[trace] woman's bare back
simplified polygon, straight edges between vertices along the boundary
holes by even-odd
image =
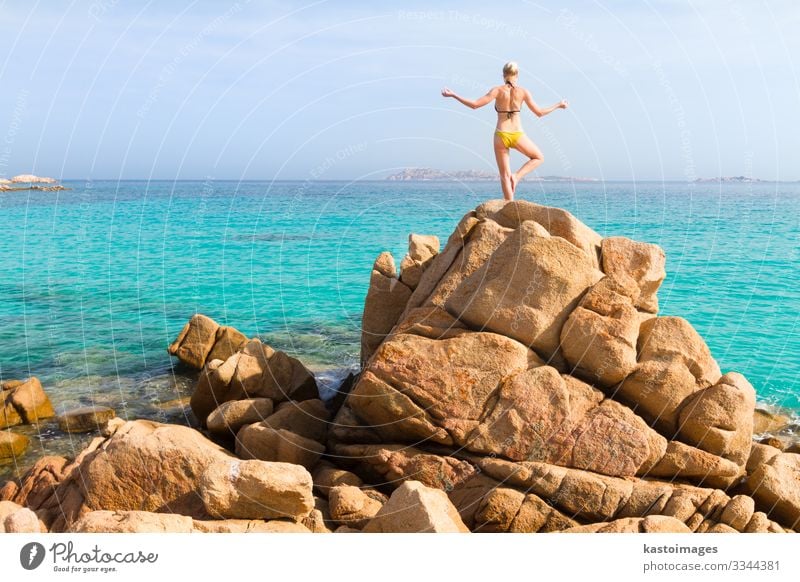
[[[498,116],[496,129],[503,131],[517,131],[521,130],[521,118],[520,113],[526,91],[524,88],[508,84],[504,84],[496,87],[495,109]]]

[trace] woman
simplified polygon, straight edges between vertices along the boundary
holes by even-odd
[[[537,146],[525,134],[521,126],[520,111],[523,101],[538,118],[546,115],[557,109],[565,109],[569,106],[566,100],[546,108],[540,108],[533,100],[529,91],[517,85],[518,67],[515,62],[507,62],[503,68],[504,85],[494,87],[484,96],[476,100],[465,99],[445,87],[442,91],[443,97],[452,97],[472,109],[480,108],[493,101],[497,115],[497,123],[494,135],[494,148],[500,176],[503,193],[506,200],[513,200],[516,186],[521,179],[543,162],[543,155]],[[511,173],[509,151],[511,147],[518,150],[529,158],[515,173]]]

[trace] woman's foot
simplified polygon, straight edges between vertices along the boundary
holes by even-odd
[[[517,175],[515,174],[511,174],[510,178],[511,184],[511,189],[512,199],[515,192],[518,180]]]

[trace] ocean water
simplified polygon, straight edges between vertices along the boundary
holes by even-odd
[[[443,244],[463,214],[484,200],[501,196],[495,183],[311,182],[65,182],[73,190],[58,192],[0,192],[0,209],[5,227],[0,238],[0,380],[38,375],[59,411],[88,403],[112,404],[121,416],[178,420],[184,409],[176,405],[192,391],[193,375],[174,372],[166,348],[192,314],[199,311],[300,358],[330,383],[358,360],[361,312],[374,258],[383,250],[392,250],[398,264],[406,250],[408,232],[438,234]],[[646,183],[522,183],[516,197],[567,209],[604,236],[621,235],[662,245],[666,252],[668,274],[660,292],[661,314],[684,316],[702,333],[723,371],[737,370],[747,376],[763,402],[800,409],[800,184],[698,184]],[[24,428],[33,438],[27,462],[44,452],[75,454],[89,437],[63,436],[52,422],[38,432]]]

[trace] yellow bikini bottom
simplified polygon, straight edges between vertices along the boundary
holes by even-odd
[[[524,135],[524,131],[515,131],[511,132],[498,130],[495,132],[497,136],[498,135],[506,148],[511,148],[515,146],[520,137]]]

